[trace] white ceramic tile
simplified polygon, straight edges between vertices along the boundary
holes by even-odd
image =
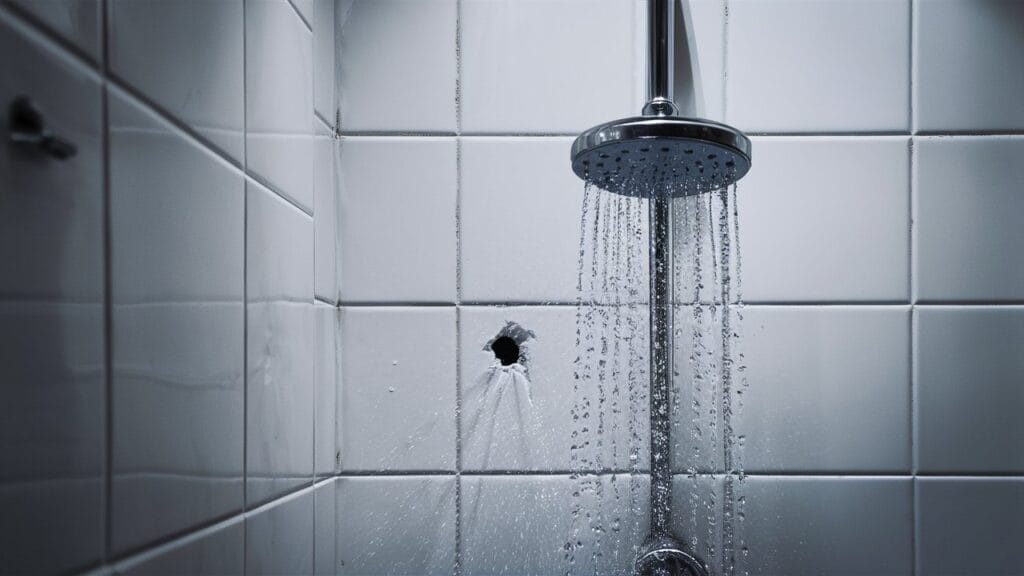
[[[742,408],[735,412],[734,427],[738,435],[745,436],[744,463],[747,471],[773,472],[910,473],[910,307],[886,307],[747,307],[738,326],[743,336],[733,347],[744,354],[745,371],[733,385],[744,391]]]
[[[583,184],[571,171],[568,160],[572,138],[466,138],[462,143],[461,219],[462,299],[466,301],[518,302],[576,301]]]
[[[917,307],[916,312],[918,379],[918,449],[920,469],[931,472],[1024,472],[1024,431],[1020,424],[1020,415],[1024,405],[1024,389],[1020,384],[1024,375],[1024,361],[1018,353],[1024,336],[1024,308],[1014,306],[993,308],[971,307]]]
[[[349,308],[342,311],[341,347],[343,388],[342,413],[338,415],[341,428],[341,470],[452,470],[455,464],[456,352],[455,309],[450,307],[424,308]]]
[[[245,99],[244,27],[243,0],[208,1],[202,0],[162,0],[143,2],[132,0],[114,0],[109,7],[109,54],[111,71],[175,117],[179,119],[241,163],[244,159]]]
[[[245,570],[246,575],[279,576],[289,574],[312,574],[314,567],[314,491],[306,491],[298,495],[282,500],[247,517],[245,524],[246,557]]]
[[[119,91],[112,91],[109,98],[111,163],[111,209],[115,304],[241,302],[244,284],[244,178],[242,174]]]
[[[724,487],[727,479],[721,476],[696,475],[672,476],[672,505],[671,526],[672,532],[685,551],[704,561],[713,574],[724,574],[723,565],[723,525],[726,520],[723,510],[724,506]],[[734,514],[734,548],[738,553],[742,542],[742,526],[737,526]],[[733,478],[734,487],[738,482]]]
[[[102,58],[102,21],[103,17],[101,0],[8,0],[8,2],[26,11],[42,22],[48,27],[83,51],[96,62]]]
[[[249,169],[282,193],[311,212],[314,201],[314,153],[313,41],[312,34],[287,0],[246,0],[245,22],[246,60],[246,164]]]
[[[339,94],[342,127],[346,131],[451,132],[456,131],[456,0],[356,0],[337,5],[340,11]]]
[[[464,133],[495,132],[577,132],[608,120],[637,114],[634,85],[645,77],[635,73],[633,3],[619,0],[528,0],[513,2],[496,2],[492,0],[467,0],[461,4],[461,74],[462,129]]]
[[[244,370],[244,177],[118,92],[111,92],[109,102],[113,352],[112,537],[114,550],[125,551],[221,516],[242,506]]]
[[[979,574],[1010,576],[1024,573],[1024,553],[1019,544],[1024,538],[1024,482],[1019,478],[959,478],[955,479],[919,478],[917,492],[918,528],[917,536],[918,556],[918,573],[922,576],[971,576]]]
[[[247,188],[247,406],[247,501],[253,504],[311,481],[314,465],[315,327],[313,309],[313,240],[312,219],[264,188],[249,181]]]
[[[177,576],[183,574],[202,576],[220,576],[232,574],[236,575],[244,573],[244,544],[245,532],[244,523],[240,518],[226,524],[214,526],[189,535],[182,539],[152,550],[132,560],[113,567],[113,574],[128,576]]]
[[[332,479],[318,486],[314,492],[314,504],[315,508],[314,525],[314,575],[319,576],[334,576],[336,572],[337,522],[337,493],[335,480]]]
[[[456,295],[456,144],[452,138],[393,138],[347,138],[341,141],[340,168],[341,179],[339,209],[341,297],[344,302],[454,302]]]
[[[374,576],[395,575],[439,576],[452,574],[455,564],[456,487],[454,476],[404,476],[388,477],[343,478],[337,481],[338,512],[337,575],[342,576]]]
[[[754,167],[738,187],[743,297],[749,302],[836,301],[903,301],[909,298],[909,152],[906,138],[754,138]]]
[[[737,486],[736,498],[744,496],[742,536],[749,553],[745,555],[737,548],[736,571],[754,576],[784,575],[791,576],[819,576],[823,574],[871,574],[881,576],[908,576],[912,574],[913,524],[911,479],[907,478],[851,477],[762,477],[748,476],[744,484]]]
[[[1024,200],[1019,192],[1024,185],[1024,168],[1020,161],[1024,148],[1024,138],[922,138],[915,141],[918,152],[915,230],[917,235],[916,271],[918,301],[1019,301],[1024,299],[1024,267],[1015,264],[1019,251],[1024,245],[1024,233],[1017,216],[1024,210]]]
[[[104,482],[101,473],[91,472],[88,477],[35,479],[22,482],[0,481],[0,500],[4,513],[0,518],[0,530],[4,534],[3,547],[4,556],[0,561],[0,569],[9,574],[26,574],[59,573],[63,570],[71,573],[99,562],[103,548],[103,511],[102,498]]]
[[[336,28],[336,0],[311,0],[315,3],[313,24],[314,42],[314,91],[315,109],[323,119],[327,120],[333,127],[336,117],[337,104],[336,99],[336,55],[337,51],[335,34]]]
[[[630,387],[629,350],[633,350],[634,370],[646,367],[648,361],[646,338],[647,308],[611,310],[607,316],[609,327],[617,323],[624,338],[630,324],[638,327],[630,344],[623,344],[617,355],[610,350],[607,357],[619,359],[618,365],[609,360],[605,371],[586,372],[586,381],[575,381],[577,311],[575,307],[461,307],[460,329],[462,442],[462,470],[571,470],[573,430],[589,424],[574,424],[572,409],[590,401],[594,411],[601,410],[603,451],[577,451],[577,466],[600,470],[646,469],[648,465],[648,399],[646,386]],[[520,366],[502,366],[488,346],[511,322],[532,333],[520,346]],[[597,415],[591,423],[596,428]]]
[[[757,0],[732,0],[728,6],[727,121],[745,131],[804,132],[904,131],[909,130],[910,0],[835,0],[831,1],[783,0],[772,2]]]
[[[1024,61],[1012,56],[1024,50],[1024,38],[1020,34],[1019,24],[1024,20],[1024,5],[1016,0],[994,0],[981,3],[964,0],[922,0],[914,3],[916,23],[916,98],[917,128],[921,130],[954,131],[987,130],[1006,131],[1024,128],[1024,111],[1019,104],[1024,87]]]
[[[647,476],[585,476],[575,480],[568,476],[540,476],[482,477],[462,476],[461,534],[462,568],[466,574],[499,574],[513,576],[539,576],[551,574],[586,573],[617,575],[631,574],[637,547],[641,544],[648,530],[649,482]],[[573,511],[578,508],[579,514],[574,522]]]
[[[337,167],[335,163],[336,141],[329,136],[319,135],[316,139],[316,149],[315,168],[316,172],[315,187],[314,247],[315,255],[315,293],[318,298],[331,302],[336,302],[338,297],[337,278],[337,202],[338,188]]]
[[[315,460],[315,469],[318,476],[328,475],[336,470],[336,417],[338,382],[337,334],[339,329],[338,317],[340,313],[336,307],[317,303],[315,307],[316,339],[316,361],[315,372],[316,384],[315,397],[316,407],[315,411],[316,427],[314,440],[316,449]]]
[[[685,43],[688,53],[676,53],[677,66],[689,74],[676,73],[676,100],[683,110],[692,110],[692,114],[701,117],[720,120],[725,117],[724,102],[725,78],[724,22],[727,5],[717,0],[694,0],[678,4],[677,10],[682,9],[685,26]],[[638,18],[638,26],[644,29],[642,36],[646,39],[646,18]],[[638,78],[644,81],[647,61],[643,61]]]
[[[102,95],[99,78],[21,24],[0,17],[0,90],[5,118],[10,104],[18,97],[26,96],[40,108],[50,130],[77,146],[77,155],[64,161],[53,159],[33,149],[5,144],[0,155],[0,187],[7,192],[0,199],[0,296],[39,301],[59,301],[64,300],[101,302],[103,297],[103,220]]]
[[[103,290],[103,217],[102,96],[100,80],[23,26],[0,15],[0,100],[5,108],[20,94],[36,100],[54,131],[78,145],[78,155],[61,162],[5,142],[0,147],[0,379],[0,507],[0,535],[0,573],[42,573],[71,572],[100,560],[104,549],[105,374]]]
[[[723,466],[724,435],[719,431],[723,425],[721,417],[722,405],[720,394],[722,375],[719,365],[721,354],[721,310],[712,315],[707,307],[676,307],[674,315],[673,367],[674,371],[671,420],[672,424],[671,435],[672,449],[671,464],[674,472],[691,474],[697,472],[704,474],[721,471]],[[730,316],[734,332],[739,326],[737,313],[733,312]],[[740,352],[735,345],[732,352],[737,356]],[[643,326],[649,326],[649,320],[645,320]]]

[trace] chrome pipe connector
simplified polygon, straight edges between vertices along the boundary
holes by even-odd
[[[710,571],[704,562],[683,550],[681,545],[673,538],[666,534],[650,536],[635,564],[635,576],[709,576]]]

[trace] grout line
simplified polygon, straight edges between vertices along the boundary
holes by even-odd
[[[917,262],[917,174],[918,149],[913,135],[917,133],[918,127],[917,111],[915,105],[918,87],[915,79],[917,68],[915,44],[917,36],[915,0],[908,0],[909,17],[908,48],[909,53],[908,78],[908,117],[911,136],[909,143],[909,212],[908,281],[909,297],[911,304],[909,317],[910,371],[910,428],[911,468],[913,479],[911,483],[911,571],[915,576],[919,573],[918,528],[918,499],[916,475],[919,471],[918,379],[917,330],[917,315],[915,308],[918,293]]]
[[[337,307],[338,305],[337,303],[324,298],[315,294],[313,303],[315,304],[319,303],[328,305],[332,307]]]
[[[14,20],[28,26],[33,30],[45,36],[47,40],[55,44],[85,67],[102,73],[106,65],[104,61],[107,50],[105,33],[106,13],[105,0],[100,0],[100,8],[103,22],[100,23],[101,35],[99,48],[99,54],[95,57],[89,54],[82,48],[76,45],[68,38],[51,29],[50,26],[33,14],[17,4],[0,0],[0,14],[7,14]]]
[[[314,109],[314,115],[315,119],[319,121],[323,127],[329,131],[331,138],[336,134],[336,129],[331,123],[321,115],[319,111]],[[314,136],[323,137],[323,135],[314,134],[316,135]]]
[[[313,33],[313,27],[311,22],[309,22],[296,5],[294,0],[286,0],[291,7],[299,19],[304,25],[311,34]]]
[[[282,200],[310,218],[314,217],[313,213],[310,209],[303,206],[295,199],[291,196],[278,188],[268,180],[261,176],[255,173],[247,173],[246,178],[261,186]]]
[[[909,17],[908,48],[908,58],[909,62],[908,69],[908,117],[911,133],[913,134],[917,133],[918,126],[917,111],[915,105],[918,95],[918,87],[915,80],[918,66],[917,59],[917,50],[915,50],[915,45],[918,34],[916,18],[915,15],[917,11],[915,8],[916,0],[908,0]]]
[[[247,154],[246,138],[243,138],[243,160],[239,161],[183,121],[179,119],[126,81],[104,67],[97,70],[95,63],[74,52],[67,53],[80,64],[101,74],[106,85],[119,91],[122,96],[126,96],[133,100],[133,104],[156,116],[158,120],[170,125],[180,133],[176,136],[184,136],[192,144],[215,156],[232,167],[242,172],[246,177],[263,186],[308,216],[313,217],[312,212],[298,203],[298,201],[258,174],[248,169],[245,158]],[[42,34],[49,42],[58,39],[47,29],[40,29],[30,21],[26,21],[33,30]],[[243,135],[248,131],[247,118],[243,118]],[[247,75],[247,60],[243,59],[243,76]],[[247,107],[247,94],[243,89],[243,107]],[[246,34],[243,25],[243,44]],[[5,9],[0,6],[0,14]],[[243,5],[243,19],[245,14],[245,9]],[[64,48],[63,43],[59,47]]]
[[[462,474],[463,458],[462,435],[462,373],[461,350],[462,342],[461,307],[463,288],[462,259],[462,220],[461,216],[462,184],[462,77],[463,70],[462,51],[462,16],[463,4],[462,0],[456,0],[455,11],[455,55],[456,71],[455,88],[456,154],[455,219],[456,262],[455,357],[456,377],[455,388],[456,467],[455,488],[454,565],[453,570],[454,576],[462,576]]]
[[[762,138],[835,138],[866,139],[882,137],[902,137],[921,136],[955,138],[984,137],[1024,137],[1024,130],[984,130],[978,129],[948,130],[896,130],[850,131],[839,130],[829,131],[744,131],[748,136]],[[444,131],[350,131],[338,131],[338,136],[355,138],[366,137],[446,138],[459,137],[468,139],[481,138],[574,138],[579,136],[579,132],[497,132],[475,131],[466,132]]]
[[[102,224],[103,246],[104,354],[105,438],[103,497],[104,523],[104,542],[103,561],[108,562],[113,550],[113,448],[114,444],[113,401],[113,337],[112,242],[110,126],[107,57],[108,50],[106,29],[108,5],[106,0],[101,0],[100,7],[102,16],[100,25],[102,70],[101,83],[102,202],[103,210]]]
[[[243,518],[248,506],[248,409],[249,384],[248,355],[249,306],[248,297],[248,267],[249,241],[248,232],[249,210],[249,183],[245,180],[243,188],[243,205],[242,209],[243,223],[243,256],[242,260],[243,282],[243,343],[242,366],[243,395],[242,428],[242,508]],[[243,128],[241,168],[244,174],[248,166],[248,77],[249,73],[248,60],[248,26],[250,15],[247,7],[249,2],[242,2],[243,88],[242,92],[243,118]],[[248,573],[248,548],[249,544],[248,531],[243,522],[242,549],[242,563],[243,573]]]
[[[134,100],[134,104],[154,115],[161,121],[170,125],[178,131],[184,134],[194,144],[202,148],[243,173],[247,173],[245,163],[233,157],[185,122],[181,120],[126,81],[122,79],[114,72],[109,72],[108,77],[108,82],[122,93]],[[247,127],[243,117],[243,150]],[[243,100],[245,100],[245,95],[243,90]]]
[[[914,302],[902,300],[855,301],[785,302],[754,301],[744,300],[745,308],[851,308],[872,307],[955,308],[1015,308],[1024,307],[1024,301],[936,301]],[[495,308],[533,307],[575,307],[578,303],[559,301],[464,301],[459,303],[391,301],[369,302],[359,302],[343,301],[336,303],[320,299],[318,301],[344,308],[398,308],[403,307],[424,308],[451,307],[464,308],[468,307]],[[618,304],[598,303],[582,303],[587,307],[639,307],[646,306],[648,302],[640,302]],[[673,304],[680,308],[692,306],[690,302]],[[713,302],[701,302],[702,306],[710,306]]]

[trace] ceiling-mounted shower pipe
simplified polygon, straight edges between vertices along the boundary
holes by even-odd
[[[648,39],[647,53],[648,65],[647,87],[648,101],[641,112],[645,116],[679,116],[679,110],[674,101],[675,0],[649,0],[647,19]]]

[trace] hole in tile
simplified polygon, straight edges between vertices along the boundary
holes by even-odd
[[[503,366],[521,365],[526,370],[528,361],[528,347],[524,346],[528,340],[536,338],[534,332],[523,327],[516,322],[508,321],[494,337],[487,342],[483,349],[493,353],[496,359]]]
[[[494,353],[496,359],[500,361],[503,366],[507,366],[518,363],[520,359],[520,347],[510,336],[499,336],[491,345],[491,349]]]

